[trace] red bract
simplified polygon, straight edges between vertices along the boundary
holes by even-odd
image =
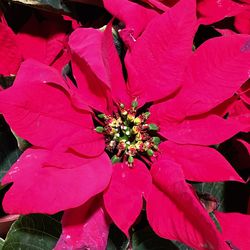
[[[0,23],[0,46],[1,44],[0,53],[1,57],[0,68],[0,74],[7,75],[16,74],[22,61],[29,58],[32,58],[61,70],[65,64],[67,64],[69,60],[69,55],[66,48],[67,40],[67,34],[70,30],[70,22],[66,21],[63,21],[63,18],[58,18],[51,16],[45,16],[42,21],[38,19],[33,15],[16,34],[8,26],[6,21]]]
[[[130,46],[140,33],[145,27],[150,20],[159,14],[168,10],[168,8],[176,4],[179,0],[141,0],[147,4],[144,6],[133,3],[128,0],[122,0],[120,1],[116,0],[112,1],[108,0],[104,0],[104,4],[108,11],[110,11],[113,15],[119,19],[125,24],[125,28],[120,30],[120,34],[123,40]],[[250,13],[249,0],[239,2],[231,0],[197,0],[197,9],[198,21],[200,24],[209,25],[220,21],[226,18],[231,17],[235,17],[234,24],[235,28],[239,33],[248,34],[250,33]],[[143,16],[145,18],[140,18]]]
[[[120,35],[126,43],[127,45],[131,46],[142,32],[150,21],[159,14],[155,9],[149,7],[151,6],[143,6],[133,2],[126,0],[104,0],[104,5],[107,10],[126,25],[120,31]],[[164,4],[159,3],[165,10],[169,8],[163,5]],[[154,2],[158,3],[157,1]]]
[[[245,5],[245,10],[240,13],[239,14],[235,16],[235,20],[234,25],[237,30],[241,33],[250,34],[250,2],[249,0],[245,0],[247,1],[244,1]]]
[[[22,60],[21,55],[21,54],[17,45],[17,43],[15,35],[11,29],[8,26],[6,22],[2,13],[0,12],[1,16],[0,29],[0,43],[1,47],[0,52],[1,59],[0,64],[0,74],[7,75],[13,74],[16,73]]]
[[[249,97],[250,89],[250,82],[248,81],[244,84],[243,84],[241,88],[236,92],[234,96],[230,98],[225,102],[214,109],[214,112],[221,116],[227,116],[228,121],[229,120],[235,120],[239,122],[243,125],[245,126],[244,132],[249,132],[250,130],[250,104],[249,106],[250,101]]]
[[[199,2],[198,0],[197,11],[199,16],[199,20],[201,24],[205,24],[206,25],[214,23],[220,21],[225,18],[230,17],[235,17],[234,21],[234,25],[236,29],[239,33],[250,34],[250,4],[249,0],[241,1],[239,2],[231,0],[200,0]]]
[[[186,180],[195,181],[243,181],[230,165],[211,145],[221,143],[247,127],[236,120],[225,120],[211,111],[233,95],[248,78],[250,63],[250,37],[246,35],[238,35],[213,39],[203,44],[196,52],[192,52],[193,39],[197,27],[195,1],[182,0],[172,8],[152,20],[125,56],[127,80],[124,79],[121,61],[114,46],[111,22],[103,33],[94,29],[78,29],[70,36],[69,43],[72,54],[72,68],[77,88],[68,80],[62,79],[56,70],[32,60],[23,63],[12,87],[0,93],[0,110],[12,128],[17,134],[31,143],[34,146],[26,151],[3,179],[3,184],[14,182],[3,201],[4,209],[10,213],[53,213],[66,209],[63,221],[63,233],[56,248],[61,249],[66,247],[74,249],[94,246],[98,249],[103,249],[107,238],[108,223],[106,211],[117,226],[128,236],[130,228],[138,217],[143,207],[143,197],[146,202],[146,210],[149,223],[155,232],[162,237],[183,242],[196,249],[228,249],[222,236]],[[101,218],[101,233],[94,223]],[[89,238],[97,238],[96,242],[91,242]]]
[[[250,238],[248,237],[250,234],[249,227],[245,227],[250,223],[250,216],[238,213],[226,213],[216,212],[216,217],[217,217],[222,229],[222,234],[227,243],[230,247],[230,249],[248,249],[250,244]],[[244,235],[248,236],[246,237],[242,238],[242,230],[244,231]],[[235,220],[238,223],[234,223]]]
[[[241,3],[237,3],[236,1],[230,0],[198,0],[197,9],[198,14],[200,23],[207,25],[210,24],[217,22],[227,17],[231,17],[237,15],[245,10],[245,5]]]

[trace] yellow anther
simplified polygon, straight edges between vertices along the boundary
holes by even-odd
[[[122,120],[120,116],[116,121],[116,124],[118,128],[122,123]]]
[[[135,145],[136,149],[139,151],[143,151],[143,149],[144,145],[142,141],[138,141]]]
[[[117,133],[116,129],[111,127],[110,135],[113,135]]]
[[[137,150],[134,144],[132,144],[128,146],[127,151],[128,149],[128,154],[134,156],[136,155],[137,151]]]
[[[139,127],[137,126],[133,126],[132,131],[135,135],[136,134],[139,132]]]
[[[146,151],[150,148],[150,144],[147,140],[144,144],[144,150]]]
[[[135,137],[136,141],[141,141],[143,137],[142,136],[142,135],[139,131],[136,135],[136,139]]]
[[[135,115],[130,113],[127,115],[127,117],[128,121],[133,122],[135,118]]]
[[[124,117],[125,116],[128,114],[127,110],[123,109],[122,111],[121,109],[121,113]]]
[[[117,127],[117,120],[114,118],[110,121],[109,126],[113,127]]]
[[[134,120],[134,124],[138,125],[141,124],[142,120],[140,117],[136,117]]]

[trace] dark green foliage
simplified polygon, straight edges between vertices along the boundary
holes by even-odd
[[[154,233],[150,227],[147,227],[143,229],[134,233],[132,237],[132,244],[133,250],[167,250],[165,249],[172,250],[179,250],[177,249],[184,250],[190,250],[192,249],[178,242],[171,241],[161,238]]]
[[[0,183],[2,178],[16,160],[17,160],[21,153],[17,146],[17,143],[15,138],[11,132],[8,126],[4,120],[2,116],[0,116],[0,142],[1,140],[0,147]]]
[[[55,245],[61,233],[61,225],[59,220],[60,216],[51,216],[39,214],[31,214],[33,215],[22,216],[12,225],[10,230],[3,245],[2,250],[11,250],[15,249],[24,250],[51,250]]]

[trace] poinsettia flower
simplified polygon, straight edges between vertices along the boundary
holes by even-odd
[[[51,15],[45,16],[44,14],[43,21],[33,16],[28,20],[16,34],[13,32],[6,22],[0,23],[1,40],[0,41],[1,47],[0,51],[2,59],[0,65],[0,74],[7,75],[15,74],[19,68],[22,61],[29,58],[37,59],[39,61],[52,66],[60,70],[69,62],[69,55],[67,52],[67,34],[70,30],[70,21],[65,21],[60,17],[55,17]]]
[[[228,249],[222,236],[186,180],[195,181],[242,181],[233,168],[211,145],[221,143],[245,128],[242,124],[236,121],[226,120],[211,112],[212,109],[232,96],[247,78],[250,65],[248,46],[250,36],[238,36],[212,39],[203,45],[193,54],[192,49],[193,39],[197,26],[195,1],[182,0],[172,8],[152,20],[131,49],[126,55],[125,62],[128,78],[124,79],[121,61],[114,46],[111,22],[103,33],[94,29],[78,29],[70,36],[69,43],[72,55],[72,68],[77,87],[60,76],[56,70],[32,60],[23,63],[12,87],[0,93],[0,111],[12,128],[17,134],[31,143],[33,147],[24,152],[19,161],[15,163],[3,180],[3,184],[14,182],[3,201],[4,209],[10,213],[54,213],[65,209],[63,221],[63,233],[57,247],[63,246],[68,248],[87,247],[94,243],[87,238],[79,243],[82,234],[98,238],[100,246],[105,240],[95,228],[96,218],[101,218],[101,230],[107,235],[108,222],[105,218],[104,209],[119,228],[128,236],[132,225],[138,217],[143,207],[143,197],[146,202],[146,210],[149,223],[155,232],[162,237],[183,242],[196,249]],[[96,210],[88,209],[93,201],[97,202]],[[83,219],[77,222],[81,213]]]

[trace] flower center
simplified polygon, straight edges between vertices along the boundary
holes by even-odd
[[[134,157],[150,157],[155,156],[155,151],[157,151],[159,143],[161,142],[159,137],[157,136],[158,126],[154,124],[146,123],[150,115],[148,111],[144,112],[137,109],[138,104],[135,99],[131,104],[131,108],[126,109],[124,104],[120,104],[117,112],[113,115],[98,114],[98,117],[102,126],[98,126],[95,128],[96,132],[104,134],[106,143],[106,151],[111,157],[112,163],[121,162],[127,162],[129,166],[133,167]]]

